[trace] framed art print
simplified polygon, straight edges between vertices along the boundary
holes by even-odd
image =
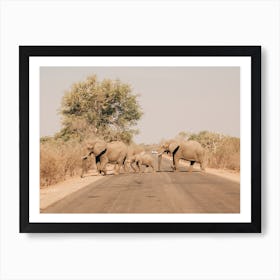
[[[261,232],[261,46],[19,46],[20,106],[20,232],[201,232]]]

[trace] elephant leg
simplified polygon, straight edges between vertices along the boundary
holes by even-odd
[[[173,170],[176,169],[175,166],[175,156],[173,154],[173,164],[172,168]]]
[[[101,167],[100,161],[96,163],[96,169],[98,174],[101,174],[102,171],[100,165]]]
[[[202,171],[205,171],[205,165],[203,161],[200,162],[200,167]]]
[[[125,173],[129,173],[129,166],[127,162],[124,162],[123,167]]]
[[[195,162],[196,161],[191,161],[190,163],[189,172],[192,172],[193,170],[193,166]]]
[[[178,169],[179,167],[179,162],[180,158],[179,157],[175,155],[173,158],[174,166],[174,171],[177,172],[180,170]]]
[[[116,166],[117,166],[115,171],[115,175],[118,175],[120,172],[121,167],[123,166],[125,173],[126,171],[126,161],[125,163],[126,158],[122,158],[122,159],[117,161]]]
[[[127,161],[127,155],[125,155],[123,160],[122,161],[122,165],[121,166],[123,167],[124,173],[129,173],[129,165]]]
[[[144,173],[144,171],[145,167],[143,165],[142,167],[142,162],[140,161],[138,161],[138,165],[139,171],[140,173]]]
[[[121,165],[118,161],[115,166],[116,166],[116,168],[114,172],[115,175],[119,175],[120,171]]]
[[[145,165],[145,168],[143,173],[147,173],[149,168],[149,165]]]
[[[98,175],[99,174],[103,173],[102,172],[101,167],[101,160],[100,156],[99,156],[95,158],[95,164]]]
[[[138,168],[138,172],[141,172],[141,166],[138,160],[136,163],[136,164]]]
[[[107,176],[107,173],[106,166],[108,162],[108,158],[106,157],[101,157],[100,160],[100,173],[103,172],[105,176],[106,174]]]
[[[133,171],[136,172],[137,170],[133,165],[134,162],[131,162],[130,165]]]

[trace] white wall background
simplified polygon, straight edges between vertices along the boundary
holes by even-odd
[[[279,1],[237,1],[133,1],[11,1],[1,0],[1,7],[1,41],[1,178],[0,208],[1,212],[0,237],[1,279],[242,279],[280,279],[279,188],[279,72],[280,32],[279,23],[280,5]],[[263,45],[262,81],[263,167],[262,173],[263,195],[263,234],[257,234],[18,234],[19,229],[18,118],[18,45],[103,45]]]

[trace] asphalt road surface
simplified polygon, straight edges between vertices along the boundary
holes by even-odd
[[[240,213],[240,184],[214,175],[199,171],[187,172],[186,167],[180,166],[180,172],[172,172],[169,160],[163,158],[161,172],[149,173],[122,173],[118,176],[112,175],[108,175],[103,179],[91,184],[80,190],[51,205],[41,212],[50,213]]]

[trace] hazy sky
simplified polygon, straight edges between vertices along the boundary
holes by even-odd
[[[96,74],[99,80],[107,78],[120,80],[131,85],[134,93],[140,94],[139,102],[143,110],[144,114],[137,127],[141,132],[133,139],[138,143],[157,143],[163,138],[167,139],[175,136],[181,131],[198,132],[204,130],[222,133],[233,136],[240,137],[240,67],[41,67],[40,74],[40,136],[50,136],[60,130],[61,125],[58,110],[65,91],[69,89],[73,83],[84,80],[88,76]]]

